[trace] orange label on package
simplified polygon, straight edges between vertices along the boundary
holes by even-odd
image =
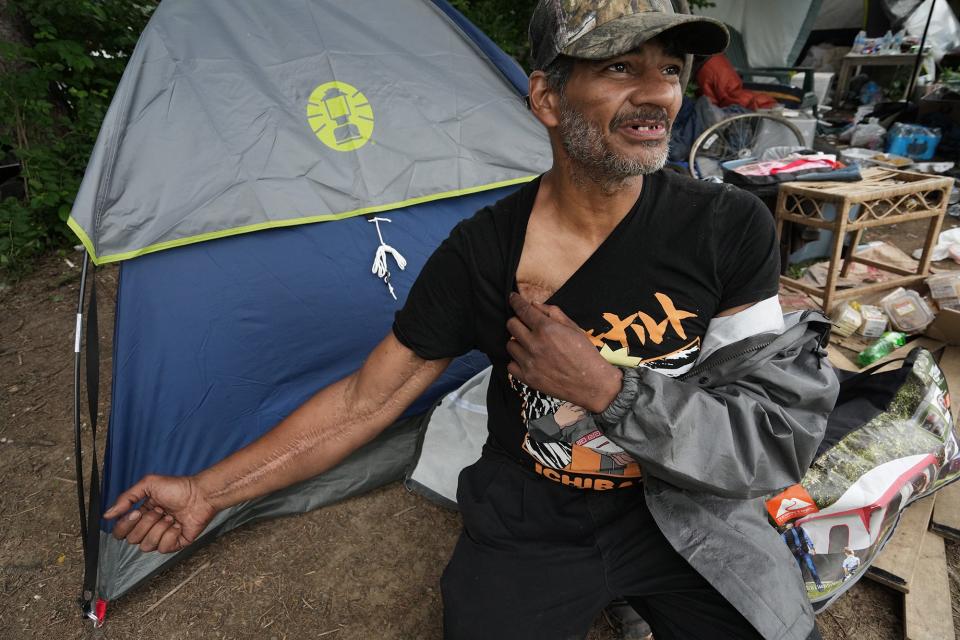
[[[786,522],[796,519],[819,510],[809,493],[800,484],[795,484],[766,502],[767,511],[778,526],[782,526]]]

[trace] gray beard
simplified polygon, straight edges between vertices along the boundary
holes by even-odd
[[[621,156],[613,152],[604,141],[602,131],[599,125],[586,119],[581,112],[569,105],[564,97],[560,99],[560,119],[558,129],[562,143],[569,157],[578,166],[574,170],[574,179],[580,181],[585,179],[600,185],[606,193],[612,193],[618,190],[626,180],[637,176],[651,174],[663,168],[668,158],[669,147],[668,143],[652,142],[646,146],[653,152],[644,158],[634,159]]]

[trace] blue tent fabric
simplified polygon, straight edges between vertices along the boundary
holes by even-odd
[[[400,251],[409,262],[404,272],[391,263],[392,281],[400,300],[392,300],[384,283],[370,272],[378,241],[375,226],[362,217],[237,236],[152,254],[123,263],[118,293],[111,416],[104,470],[104,505],[110,505],[124,489],[147,473],[188,474],[200,471],[260,436],[322,387],[356,370],[372,348],[384,337],[423,263],[457,222],[512,191],[511,187],[394,211],[386,215],[392,223],[380,223],[386,242]],[[438,382],[409,409],[407,415],[425,411],[437,397],[458,386],[488,364],[483,356],[473,353],[455,362]]]

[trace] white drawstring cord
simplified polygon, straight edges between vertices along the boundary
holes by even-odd
[[[398,300],[391,282],[391,278],[387,260],[387,253],[393,256],[400,270],[404,270],[407,263],[406,259],[395,249],[385,243],[379,225],[380,222],[393,222],[386,218],[374,217],[367,221],[375,223],[380,245],[377,250],[371,271],[375,275],[379,278],[383,279],[388,288],[390,295],[396,300]]]

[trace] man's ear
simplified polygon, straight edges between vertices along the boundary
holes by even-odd
[[[549,87],[546,76],[543,71],[537,70],[532,73],[529,78],[529,94],[528,99],[531,112],[545,127],[552,128],[558,126],[560,111],[560,96]]]

